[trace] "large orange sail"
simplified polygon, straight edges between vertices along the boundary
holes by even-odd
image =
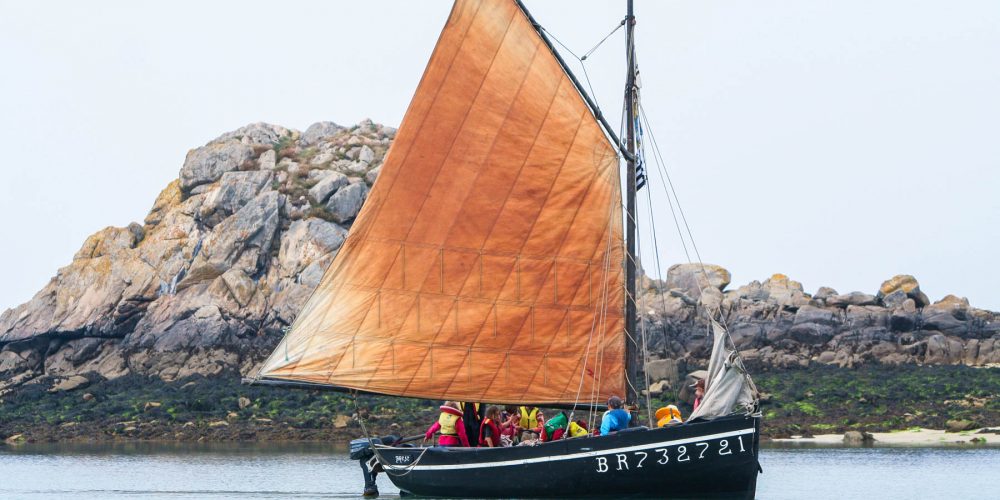
[[[399,396],[505,403],[565,404],[600,401],[625,391],[624,303],[621,194],[616,152],[577,89],[517,4],[511,0],[457,0],[378,178],[342,249],[285,338],[262,367],[259,378],[311,383]]]

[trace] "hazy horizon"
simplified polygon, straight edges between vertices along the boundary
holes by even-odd
[[[1000,4],[986,0],[954,2],[944,6],[927,2],[718,2],[710,4],[636,1],[636,34],[644,104],[704,260],[730,269],[734,287],[781,272],[800,282],[810,294],[821,286],[875,294],[881,282],[897,274],[913,274],[932,301],[949,294],[968,297],[974,306],[1000,311],[998,251],[1000,220],[1000,64]],[[177,176],[187,150],[248,123],[264,121],[302,130],[318,120],[350,125],[366,118],[397,127],[451,7],[451,1],[290,2],[277,7],[265,2],[175,2],[168,5],[113,1],[96,4],[0,2],[0,60],[10,72],[0,82],[0,135],[6,154],[0,191],[0,221],[7,232],[0,250],[0,311],[27,301],[70,261],[87,236],[104,227],[142,221],[158,193]],[[625,2],[526,0],[536,19],[576,53],[586,52],[621,20]],[[596,98],[613,124],[618,122],[624,68],[621,30],[586,61]],[[654,203],[663,269],[685,259],[660,187],[649,187]],[[651,248],[643,248],[647,270],[654,273]]]

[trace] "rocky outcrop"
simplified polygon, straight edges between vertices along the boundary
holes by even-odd
[[[996,365],[1000,360],[1000,314],[971,307],[967,300],[950,295],[931,304],[913,276],[897,276],[885,281],[875,295],[859,292],[841,293],[824,286],[812,295],[805,293],[801,284],[783,275],[775,275],[761,283],[756,281],[733,290],[718,292],[717,302],[706,302],[703,295],[716,293],[714,286],[707,286],[701,291],[703,298],[698,300],[688,297],[693,288],[681,289],[677,283],[704,283],[704,273],[699,266],[686,267],[674,266],[670,270],[675,273],[688,272],[702,276],[702,282],[695,281],[697,277],[671,276],[663,283],[652,281],[645,293],[648,344],[655,357],[682,362],[689,367],[706,366],[710,344],[707,316],[721,317],[729,327],[733,341],[749,364],[759,369],[803,367],[813,363],[850,367],[867,363],[897,365],[902,363],[925,364],[960,364],[972,366]]]
[[[320,281],[342,243],[376,179],[395,130],[367,120],[349,129],[330,122],[316,123],[303,132],[258,122],[225,134],[188,153],[178,177],[160,193],[142,224],[105,228],[88,238],[70,262],[30,301],[0,314],[0,395],[13,386],[39,381],[63,391],[73,384],[134,374],[172,380],[196,374],[210,376],[229,371],[251,372],[276,343]],[[815,364],[851,367],[861,364],[959,364],[977,366],[1000,364],[1000,315],[972,307],[967,300],[951,295],[931,304],[913,276],[903,275],[886,280],[876,291],[842,293],[825,286],[810,295],[799,282],[781,274],[733,288],[729,271],[714,264],[680,264],[670,267],[662,282],[643,277],[639,287],[647,344],[653,359],[648,365],[651,392],[678,390],[688,398],[686,378],[706,366],[709,351],[708,318],[721,316],[747,363],[762,368],[789,368]]]
[[[229,139],[211,143],[199,148],[192,150],[188,153],[180,173],[180,186],[185,193],[189,193],[200,186],[215,182],[225,173],[240,168],[253,157],[253,148],[235,139]]]
[[[731,275],[728,270],[714,264],[704,264],[690,263],[688,264],[675,264],[668,269],[665,286],[666,290],[676,290],[695,297],[699,296],[704,288],[711,287],[722,291],[731,283]]]
[[[262,360],[313,290],[343,242],[377,172],[395,130],[366,121],[350,129],[328,122],[312,125],[305,133],[265,123],[252,124],[225,134],[188,153],[177,179],[162,191],[142,224],[105,228],[87,239],[73,258],[31,301],[0,314],[0,391],[37,379],[65,388],[68,381],[87,373],[110,379],[131,373],[156,376],[168,380],[194,374],[213,375],[226,370],[246,370]]]

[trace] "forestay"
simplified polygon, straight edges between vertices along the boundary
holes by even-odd
[[[528,402],[546,404],[599,401],[624,392],[624,311],[621,195],[616,152],[570,79],[514,0],[458,0],[455,5],[376,182],[343,247],[281,344],[264,364],[257,378],[311,383],[409,397],[507,403]]]

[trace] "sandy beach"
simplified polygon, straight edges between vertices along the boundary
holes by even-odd
[[[1000,445],[1000,428],[988,428],[957,432],[946,432],[945,430],[917,428],[897,431],[869,433],[874,437],[874,445],[905,445],[922,446],[964,443],[969,445],[974,438],[980,444]],[[772,439],[773,443],[793,443],[831,445],[844,444],[844,434],[822,434],[811,437],[801,437],[795,436],[785,439]]]

